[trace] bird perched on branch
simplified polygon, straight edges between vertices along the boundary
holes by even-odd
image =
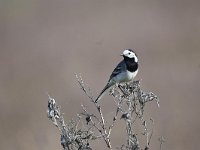
[[[113,71],[109,78],[108,82],[104,88],[96,99],[95,102],[98,102],[107,91],[114,85],[119,83],[128,82],[134,79],[138,72],[138,59],[136,53],[131,49],[125,49],[121,55],[124,58],[117,66]]]

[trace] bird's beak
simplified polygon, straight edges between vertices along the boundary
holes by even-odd
[[[123,56],[123,54],[120,54],[120,56]]]

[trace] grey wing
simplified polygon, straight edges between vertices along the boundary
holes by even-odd
[[[107,91],[115,84],[111,79],[117,75],[121,72],[125,70],[126,70],[126,65],[124,61],[121,61],[113,71],[111,75],[110,74],[110,78],[107,84],[99,95],[96,99],[95,102],[98,102],[106,92]]]
[[[123,71],[126,70],[126,65],[123,59],[116,67],[113,71],[111,75],[110,74],[110,79],[108,80],[110,80],[117,75]]]

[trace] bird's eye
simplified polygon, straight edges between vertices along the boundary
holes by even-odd
[[[132,54],[130,53],[129,51],[128,55]]]

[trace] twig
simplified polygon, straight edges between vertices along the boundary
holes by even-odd
[[[99,113],[100,117],[100,122],[102,130],[98,130],[100,129],[97,130],[102,134],[102,138],[103,137],[106,144],[109,149],[112,149],[112,146],[111,146],[109,134],[108,135],[107,130],[105,126],[105,120],[103,115],[102,110],[99,104],[95,102],[95,100],[91,94],[91,93],[88,92],[88,90],[86,90],[83,80],[81,76],[76,75],[77,80],[79,84],[79,85],[83,91],[93,103],[97,109]]]
[[[160,143],[160,150],[162,150],[162,144],[166,141],[164,137],[162,136],[158,139]]]

